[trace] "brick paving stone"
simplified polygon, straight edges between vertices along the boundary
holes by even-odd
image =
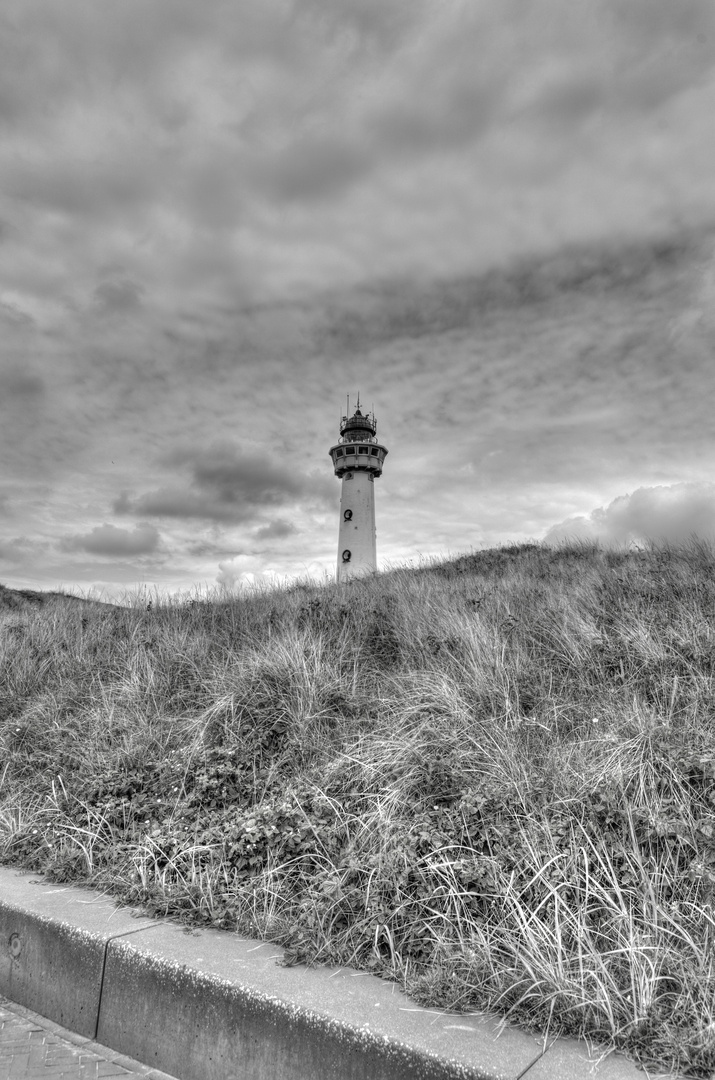
[[[176,1080],[166,1074],[75,1034],[0,996],[0,1080],[105,1080],[125,1078],[129,1080]]]

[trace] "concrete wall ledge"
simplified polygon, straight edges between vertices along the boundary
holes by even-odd
[[[63,1026],[182,1080],[386,1080],[568,1080],[639,1080],[645,1075],[620,1055],[610,1055],[597,1065],[584,1043],[558,1039],[544,1051],[541,1039],[489,1016],[450,1014],[417,1006],[394,985],[351,969],[283,967],[275,962],[284,955],[279,947],[210,929],[188,932],[169,920],[152,920],[116,905],[111,899],[86,889],[43,882],[9,867],[0,867],[0,993]]]

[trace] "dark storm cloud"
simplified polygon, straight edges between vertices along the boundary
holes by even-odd
[[[300,495],[305,489],[305,480],[289,469],[279,466],[266,458],[263,454],[248,453],[233,445],[227,443],[202,452],[187,452],[177,455],[177,461],[184,461],[190,466],[196,487],[215,491],[225,502],[245,501],[253,505],[280,502],[286,498]]]
[[[281,539],[294,534],[298,531],[292,523],[281,519],[276,519],[270,523],[256,530],[255,534],[255,538],[259,540],[274,539]]]
[[[548,303],[567,295],[607,294],[629,289],[647,293],[659,275],[670,273],[696,245],[697,237],[686,234],[636,242],[609,241],[595,244],[571,245],[554,254],[514,260],[504,267],[495,267],[477,275],[425,282],[406,279],[387,281],[327,299],[325,323],[316,330],[317,339],[323,349],[356,350],[402,338],[419,338],[469,327],[487,313]]]
[[[223,502],[220,496],[213,492],[203,494],[184,488],[162,488],[133,499],[123,494],[113,505],[114,511],[118,514],[186,519],[193,518],[226,523],[238,523],[252,519],[253,508],[244,505],[239,507]]]
[[[451,0],[438,4],[406,0],[271,0],[266,3],[174,0],[95,6],[80,0],[9,0],[0,14],[0,114],[8,137],[0,148],[7,216],[33,258],[8,270],[28,283],[50,276],[57,292],[83,288],[108,311],[137,311],[142,288],[159,279],[167,293],[255,293],[297,283],[372,277],[376,268],[432,267],[441,244],[451,259],[483,219],[506,243],[524,228],[522,246],[542,248],[546,229],[538,207],[519,225],[510,202],[539,187],[546,217],[570,202],[545,182],[580,162],[585,169],[569,183],[579,206],[558,215],[563,233],[583,234],[589,222],[620,227],[619,205],[650,214],[640,188],[661,201],[679,200],[678,185],[689,173],[695,197],[709,153],[697,132],[699,105],[689,108],[683,152],[678,151],[679,126],[668,131],[673,153],[661,159],[657,134],[639,129],[641,119],[687,92],[707,95],[715,20],[711,0],[618,0],[596,0],[585,9],[568,0],[542,0],[529,6],[518,0]],[[624,185],[617,201],[600,195],[603,183],[620,184],[611,166],[641,140],[647,153],[633,193]],[[110,250],[131,262],[125,282],[95,283],[91,270]],[[77,298],[65,295],[68,310],[76,310]]]
[[[137,0],[128,0],[120,7],[95,9],[77,0],[69,0],[60,12],[43,0],[12,1],[4,16],[0,61],[0,117],[47,134],[69,108],[82,114],[94,146],[88,158],[69,143],[46,147],[55,157],[51,171],[41,167],[41,156],[7,161],[6,188],[17,199],[82,216],[94,216],[113,208],[130,212],[156,200],[182,203],[217,226],[236,214],[243,171],[252,160],[266,160],[260,176],[272,174],[276,192],[283,196],[280,173],[288,171],[284,194],[312,193],[303,147],[305,118],[310,125],[324,110],[323,92],[332,85],[349,86],[352,66],[366,56],[376,58],[395,48],[420,16],[423,3],[389,0],[379,3],[336,2],[328,7],[306,0],[259,5],[243,0],[229,9],[221,0],[204,0],[200,6],[186,0],[157,0],[149,7]],[[319,138],[313,148],[326,174],[343,174],[355,161]],[[285,121],[298,135],[293,161],[281,152]],[[110,128],[93,127],[92,114],[104,107],[113,109]],[[147,128],[147,120],[158,126],[159,137]],[[126,152],[130,138],[136,153]]]
[[[202,557],[208,557],[222,559],[235,557],[236,555],[248,553],[241,549],[238,549],[235,545],[229,546],[225,543],[220,543],[209,540],[203,540],[187,545],[187,551],[190,555]]]
[[[106,281],[97,286],[94,292],[94,299],[99,310],[107,313],[131,311],[141,306],[141,296],[143,291],[140,285],[127,279],[121,279],[112,281]]]
[[[440,15],[425,7],[413,20],[398,21],[399,31],[390,40],[397,77],[390,79],[390,69],[374,76],[382,93],[365,94],[359,110],[351,97],[352,86],[333,77],[334,98],[330,113],[316,115],[316,131],[297,125],[276,154],[260,154],[250,170],[264,190],[281,199],[311,201],[335,197],[375,170],[384,169],[386,162],[415,159],[476,146],[491,130],[511,125],[517,139],[519,124],[549,128],[549,142],[533,143],[532,152],[537,160],[529,178],[566,166],[566,157],[554,148],[554,138],[569,140],[593,117],[618,125],[626,118],[652,112],[691,86],[715,66],[712,36],[715,32],[715,13],[709,0],[690,0],[680,9],[669,0],[637,0],[628,7],[611,0],[599,0],[586,12],[566,0],[552,0],[528,8],[518,0],[502,0],[497,9],[492,3],[445,4]],[[349,14],[338,5],[332,15],[336,22]],[[405,11],[402,5],[387,5],[393,13]]]
[[[205,451],[179,451],[173,457],[173,466],[188,468],[191,476],[185,486],[173,485],[132,498],[123,494],[114,504],[115,513],[182,518],[197,518],[218,522],[244,523],[253,521],[260,510],[268,506],[284,506],[324,493],[325,485],[316,483],[304,473],[278,465],[262,454],[248,452],[230,443],[221,443]]]
[[[337,195],[359,180],[362,174],[369,170],[374,161],[365,148],[343,141],[338,134],[325,138],[309,138],[288,147],[278,160],[261,161],[254,168],[255,179],[264,191],[268,188],[278,200],[321,201]]]
[[[8,164],[4,185],[5,192],[15,200],[43,208],[59,211],[71,217],[82,218],[101,217],[111,211],[121,214],[140,206],[155,194],[155,184],[144,163],[115,159],[109,147],[104,161],[84,162],[75,160],[68,154],[64,161],[62,148],[58,148],[52,168],[34,169],[23,159]]]
[[[708,44],[714,21],[710,3],[691,0],[678,7],[660,0],[633,0],[628,7],[604,0],[595,3],[588,14],[561,0],[550,0],[528,10],[514,1],[445,5],[439,13],[428,5],[391,0],[378,4],[304,2],[258,5],[241,3],[232,12],[213,0],[201,4],[157,2],[150,8],[135,2],[94,12],[84,4],[67,2],[60,13],[40,0],[25,0],[7,20],[0,92],[6,117],[47,127],[47,106],[56,118],[63,105],[82,100],[89,88],[98,105],[111,85],[115,95],[114,148],[101,135],[102,155],[91,164],[68,152],[49,171],[19,160],[6,179],[16,196],[83,215],[111,205],[128,207],[167,197],[211,209],[252,174],[274,197],[311,200],[340,190],[391,156],[431,153],[447,146],[469,145],[498,121],[525,113],[569,128],[597,110],[652,109],[687,86],[714,62]],[[223,137],[209,127],[191,155],[176,140],[201,121],[202,96],[185,93],[175,77],[194,49],[215,54],[216,89],[233,96],[233,116],[227,112]],[[140,155],[125,154],[126,122],[140,104],[167,134],[159,145],[144,136],[142,123],[133,127],[142,144]],[[226,74],[232,66],[261,59],[282,65],[269,91],[259,91],[249,77]],[[355,94],[363,78],[376,79],[381,92]],[[245,130],[250,137],[242,148],[229,137]],[[397,70],[374,68],[392,54]]]
[[[161,537],[154,526],[143,524],[137,525],[132,531],[106,524],[93,528],[89,533],[67,537],[61,541],[60,548],[65,551],[80,551],[96,555],[111,556],[137,556],[155,553],[159,547]]]
[[[25,369],[15,368],[0,373],[0,396],[4,399],[11,398],[23,400],[32,400],[43,395],[45,388],[44,381],[40,376]]]

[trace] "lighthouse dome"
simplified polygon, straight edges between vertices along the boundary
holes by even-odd
[[[340,433],[343,440],[351,442],[358,441],[368,441],[374,439],[376,432],[376,425],[373,417],[367,415],[363,415],[358,407],[352,417],[344,417],[340,427]]]

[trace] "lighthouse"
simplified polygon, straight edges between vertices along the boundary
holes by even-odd
[[[381,475],[384,461],[388,451],[376,438],[377,427],[374,414],[362,414],[358,399],[358,406],[352,416],[343,415],[340,425],[340,441],[329,450],[336,476],[341,480],[341,490],[337,569],[337,579],[339,583],[376,570],[376,544],[374,480]]]

